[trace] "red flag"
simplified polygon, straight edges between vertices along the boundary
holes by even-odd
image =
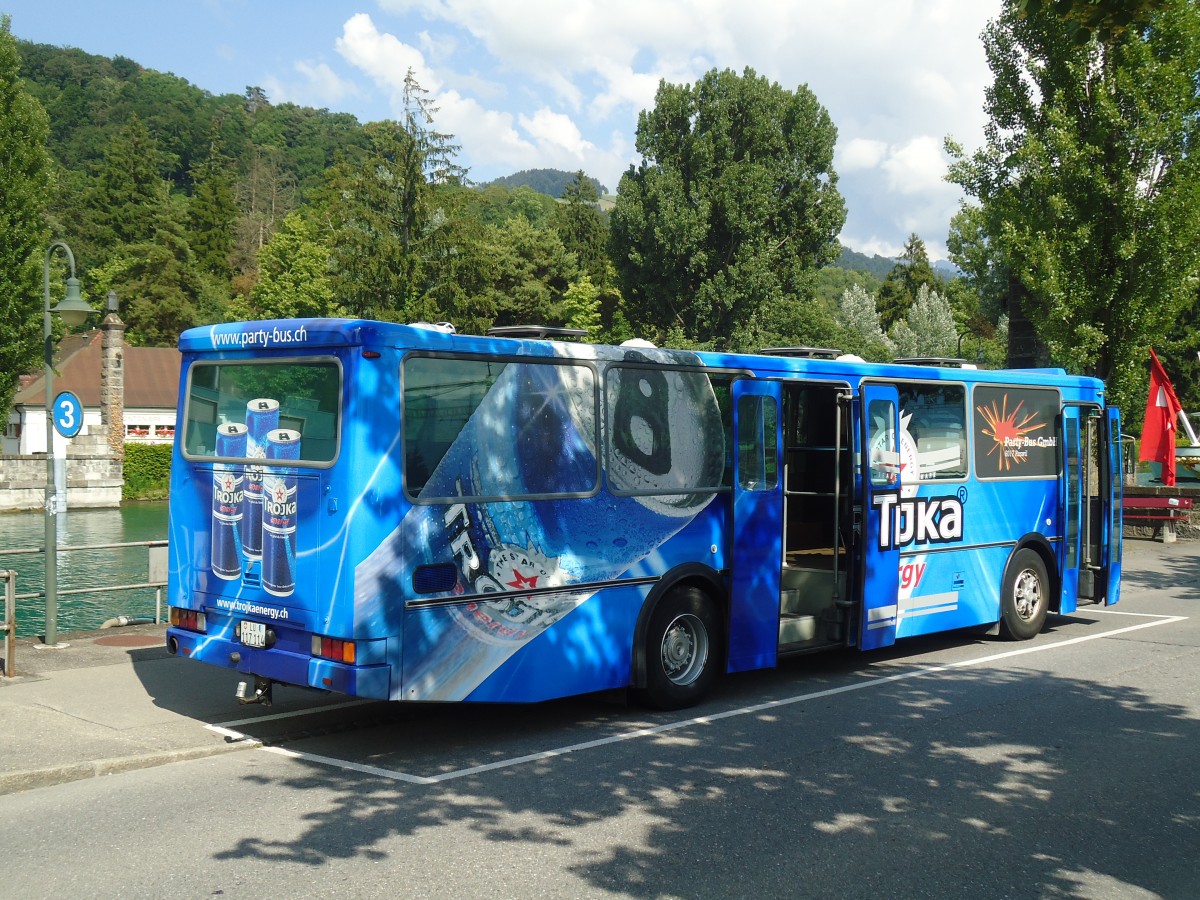
[[[1144,421],[1139,459],[1143,461],[1160,462],[1162,467],[1162,481],[1165,486],[1174,486],[1176,482],[1175,449],[1175,423],[1182,407],[1158,358],[1151,347],[1151,366],[1150,387]]]

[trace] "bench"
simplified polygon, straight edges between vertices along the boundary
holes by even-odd
[[[1193,506],[1193,498],[1178,496],[1124,496],[1123,501],[1123,516],[1126,523],[1137,524],[1142,522],[1155,523],[1162,523],[1162,542],[1171,542],[1175,541],[1174,522],[1181,520],[1186,520]]]

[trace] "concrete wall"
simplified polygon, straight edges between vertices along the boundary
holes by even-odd
[[[78,436],[70,442],[65,463],[68,508],[116,507],[120,505],[123,482],[122,462],[111,456],[104,434]],[[0,511],[44,509],[47,469],[45,455],[0,456]]]

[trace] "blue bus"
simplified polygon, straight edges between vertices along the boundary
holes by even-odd
[[[1056,369],[985,371],[949,359],[876,364],[821,349],[775,348],[751,355],[669,350],[638,342],[604,347],[567,341],[554,329],[498,329],[488,336],[458,335],[448,326],[311,319],[224,324],[188,330],[179,340],[183,358],[170,493],[169,651],[246,674],[237,694],[243,702],[269,702],[276,682],[393,701],[527,702],[624,687],[658,709],[699,703],[721,674],[771,667],[786,656],[834,647],[881,648],[905,637],[969,628],[1026,640],[1040,632],[1048,613],[1069,614],[1081,603],[1116,604],[1121,574],[1121,452],[1118,410],[1106,404],[1103,382]]]

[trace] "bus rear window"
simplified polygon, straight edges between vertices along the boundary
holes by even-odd
[[[306,359],[283,362],[225,363],[195,363],[190,370],[185,413],[184,452],[187,457],[233,459],[268,456],[317,463],[329,462],[336,458],[341,389],[341,371],[336,359]]]

